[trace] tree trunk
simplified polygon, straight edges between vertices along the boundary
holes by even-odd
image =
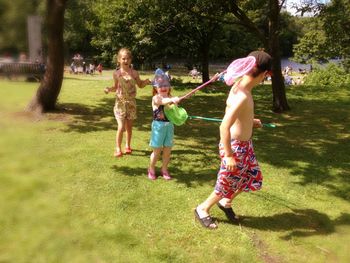
[[[200,49],[201,49],[201,57],[202,75],[202,82],[204,83],[208,81],[209,79],[209,48],[210,42],[209,40],[205,40],[203,41],[202,41]]]
[[[273,103],[273,112],[282,112],[290,109],[287,101],[285,89],[284,80],[282,75],[281,64],[280,50],[279,41],[279,13],[280,13],[278,0],[270,0],[269,33],[268,46],[269,44],[269,54],[273,57],[272,64],[272,81]]]
[[[46,19],[48,34],[48,56],[46,66],[46,71],[43,79],[35,95],[32,99],[26,109],[33,112],[41,113],[54,110],[56,105],[57,99],[60,92],[63,78],[64,66],[64,52],[63,37],[64,19],[65,5],[67,0],[47,0],[47,15]]]
[[[240,9],[236,1],[230,1],[230,5],[229,9],[235,17],[241,21],[244,26],[252,33],[257,35],[264,45],[264,47],[268,49],[269,54],[273,57],[272,66],[272,74],[273,72],[272,81],[273,103],[273,112],[282,112],[290,109],[288,105],[286,96],[285,89],[284,81],[282,76],[280,55],[279,38],[279,21],[280,11],[279,0],[269,0],[269,35],[267,39],[265,34],[259,29],[245,13],[242,9]]]

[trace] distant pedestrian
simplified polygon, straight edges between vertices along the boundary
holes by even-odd
[[[99,63],[97,67],[98,68],[96,68],[100,75],[102,75],[102,71],[103,67],[101,63]]]

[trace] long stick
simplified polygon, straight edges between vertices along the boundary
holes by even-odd
[[[181,97],[180,96],[180,101],[189,97],[196,92],[209,84],[217,80],[220,76],[220,75],[226,72],[226,70],[222,72],[219,75],[219,76],[215,76],[208,81],[199,86],[188,93]]]
[[[222,122],[222,119],[214,118],[210,118],[198,116],[189,116],[189,119],[198,119],[210,121],[217,122]],[[274,128],[276,127],[276,125],[271,123],[262,123],[263,127]]]

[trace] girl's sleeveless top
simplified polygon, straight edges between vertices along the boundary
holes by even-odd
[[[157,109],[153,111],[153,120],[157,121],[168,122],[169,122],[169,121],[166,116],[164,112],[164,105],[160,105]]]
[[[116,77],[118,81],[118,85],[116,91],[117,99],[124,100],[122,101],[127,101],[134,100],[136,96],[136,90],[137,92],[136,85],[136,76],[134,76],[134,71],[130,71],[131,75],[124,75],[122,74],[120,69],[116,71]]]

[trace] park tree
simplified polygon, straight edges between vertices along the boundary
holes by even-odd
[[[335,58],[341,58],[345,69],[348,71],[350,70],[350,26],[349,18],[350,14],[350,2],[343,0],[334,0],[326,4],[317,1],[305,2],[310,4],[305,6],[300,10],[308,10],[308,12],[313,14],[313,16],[301,19],[303,25],[302,34],[294,48],[294,60],[303,63],[321,63],[326,62],[330,59]]]
[[[221,4],[226,7],[227,13],[233,15],[234,17],[215,17],[211,16],[207,19],[216,20],[220,20],[224,23],[234,24],[238,24],[244,27],[250,33],[255,35],[259,40],[263,48],[273,57],[272,64],[272,82],[273,104],[272,108],[274,112],[282,112],[290,109],[287,100],[281,66],[280,37],[281,28],[280,21],[280,13],[284,4],[285,0],[251,1],[225,1]]]
[[[215,1],[204,0],[200,1],[150,0],[133,2],[132,4],[128,1],[104,1],[98,0],[94,6],[100,21],[93,31],[97,34],[92,43],[103,50],[108,46],[115,50],[122,45],[135,43],[132,49],[143,52],[142,57],[151,56],[150,51],[159,49],[161,43],[160,39],[165,39],[164,43],[178,51],[178,46],[200,59],[203,73],[203,82],[209,78],[208,68],[210,51],[216,39],[223,35],[222,28],[225,23],[231,23],[236,29],[238,25],[243,27],[257,39],[256,45],[265,48],[273,57],[273,76],[272,80],[273,102],[273,111],[281,112],[289,109],[285,92],[284,82],[282,77],[280,59],[281,58],[279,41],[280,37],[280,12],[284,2],[276,0],[262,1],[229,1],[225,0]],[[167,30],[159,30],[160,26]]]
[[[20,52],[25,52],[28,50],[27,25],[27,19],[28,15],[41,14],[43,0],[34,0],[30,1],[24,0],[18,0],[14,1],[10,0],[0,0],[0,52],[8,53],[12,54],[16,54]]]
[[[65,13],[64,30],[64,36],[65,50],[68,56],[74,53],[80,53],[84,55],[84,57],[87,55],[93,55],[96,53],[96,49],[91,45],[91,41],[93,36],[91,31],[89,29],[89,24],[94,22],[95,18],[92,9],[93,4],[94,0],[81,0],[77,1],[67,1]]]
[[[64,18],[64,14],[67,0],[47,0],[46,4],[46,14],[45,23],[47,28],[48,48],[46,71],[43,79],[35,95],[32,99],[26,109],[33,112],[41,113],[54,110],[56,105],[57,99],[60,92],[63,78],[64,66],[64,47],[63,38]]]
[[[298,43],[294,45],[293,49],[294,53],[293,60],[300,63],[309,64],[313,64],[322,63],[327,61],[329,57],[331,46],[329,46],[327,42],[327,38],[325,32],[323,28],[323,24],[322,20],[318,17],[309,17],[305,18],[301,18],[303,21],[304,27],[308,27],[303,34],[298,40]]]
[[[343,64],[345,69],[350,72],[350,12],[350,2],[347,0],[334,0],[329,4],[324,6],[324,7],[320,14],[320,17],[324,23],[323,24],[324,31],[327,38],[327,42],[331,48],[330,53],[331,57],[338,57],[342,58]]]

